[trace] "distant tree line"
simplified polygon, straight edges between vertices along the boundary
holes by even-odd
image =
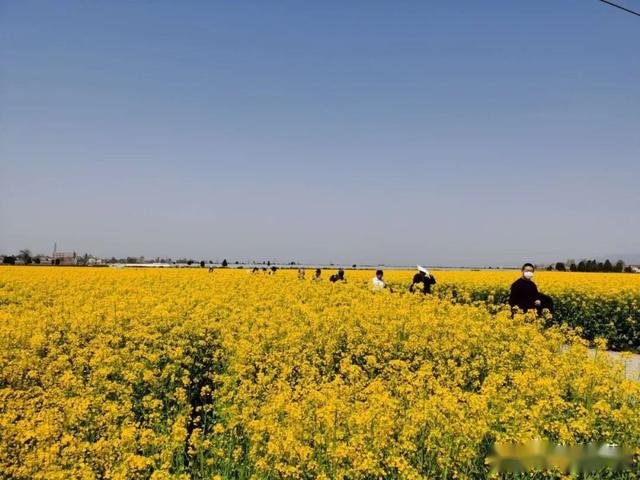
[[[548,270],[579,272],[593,272],[616,273],[630,273],[634,270],[629,266],[625,266],[625,264],[622,260],[618,260],[614,265],[608,258],[604,262],[595,260],[583,259],[578,262],[574,260],[569,260],[565,262],[558,262],[554,265],[549,265]]]
[[[34,263],[39,264],[41,259],[38,257],[34,258],[30,250],[28,249],[24,249],[19,251],[18,255],[8,255],[3,257],[3,264],[15,265],[19,260],[25,264],[30,264]]]
[[[184,257],[176,259],[157,257],[153,259],[147,259],[143,256],[136,257],[132,256],[128,256],[119,258],[113,256],[110,258],[105,258],[100,261],[106,264],[130,264],[153,263],[197,265],[203,268],[208,264],[210,265],[219,264],[224,268],[229,267],[232,263],[240,268],[240,260],[229,261],[225,258],[220,262],[217,260],[195,260],[191,258]],[[42,262],[41,257],[47,258],[47,265],[50,260],[52,264],[60,265],[60,259],[53,259],[48,256],[39,254],[35,255],[28,249],[23,249],[17,254],[10,254],[0,255],[0,263],[12,265],[19,264],[39,264]],[[77,265],[88,265],[98,260],[97,257],[88,253],[76,257],[74,252],[74,258],[76,258]],[[256,262],[270,267],[272,263],[269,259],[261,262]],[[297,265],[296,261],[291,261],[290,265]]]

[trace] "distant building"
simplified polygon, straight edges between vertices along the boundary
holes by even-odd
[[[53,259],[53,258],[47,255],[38,255],[32,258],[33,263],[44,265],[48,265],[52,263]]]
[[[77,257],[76,252],[54,252],[52,258],[52,265],[77,265]]]

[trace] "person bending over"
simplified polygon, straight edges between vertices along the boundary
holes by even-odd
[[[344,275],[344,269],[340,268],[336,274],[331,275],[329,279],[331,283],[340,282],[346,282],[346,279]]]
[[[432,285],[436,284],[435,277],[425,268],[419,265],[417,265],[418,272],[414,275],[411,286],[409,287],[409,291],[412,293],[418,284],[422,284],[422,290],[423,294],[430,294]]]

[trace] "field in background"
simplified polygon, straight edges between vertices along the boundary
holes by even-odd
[[[510,313],[499,306],[516,272],[435,272],[438,283],[433,299],[404,292],[414,272],[388,271],[386,277],[399,293],[371,292],[367,284],[373,272],[347,271],[348,284],[323,282],[299,281],[294,270],[254,275],[245,270],[139,270],[9,267],[0,269],[0,476],[11,478],[277,478],[473,478],[486,476],[485,454],[493,440],[524,441],[538,436],[565,443],[601,441],[640,446],[640,383],[625,379],[620,365],[613,365],[605,355],[589,356],[584,340],[560,325],[545,326],[548,320]],[[638,313],[638,277],[619,274],[568,274],[539,272],[535,278],[541,290],[553,296],[561,313],[576,321],[612,312],[632,325]]]

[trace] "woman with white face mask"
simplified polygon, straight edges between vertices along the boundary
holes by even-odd
[[[526,312],[527,310],[540,307],[541,303],[539,297],[540,295],[536,285],[533,281],[534,271],[534,266],[530,263],[525,263],[522,267],[522,276],[511,285],[509,300],[509,304],[512,308],[517,307]]]

